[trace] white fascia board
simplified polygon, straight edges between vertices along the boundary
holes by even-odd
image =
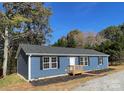
[[[46,53],[26,53],[26,55],[53,55],[66,56],[110,56],[108,55],[102,55],[90,54],[58,54]]]

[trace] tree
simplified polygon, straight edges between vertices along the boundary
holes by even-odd
[[[118,61],[119,60],[124,59],[124,54],[123,56],[124,50],[124,24],[121,25],[117,26],[110,26],[106,28],[99,32],[100,33],[95,34],[91,32],[87,33],[83,32],[83,33],[79,30],[76,29],[69,32],[66,37],[67,41],[67,47],[78,47],[83,48],[94,49],[110,55],[109,60],[111,63],[112,65],[114,61]],[[60,45],[58,46],[63,46],[61,39],[60,38],[56,44]]]
[[[107,40],[102,36],[98,34],[96,36],[96,41],[95,45],[99,45],[103,42]]]
[[[45,43],[47,41],[47,37],[51,35],[49,34],[51,31],[48,20],[51,13],[49,9],[44,7],[43,4],[44,3],[22,3],[18,2],[20,3],[5,3],[3,4],[5,9],[5,13],[0,13],[1,21],[0,25],[1,35],[4,39],[4,54],[3,71],[3,75],[6,76],[7,65],[8,59],[8,55],[9,51],[7,50],[11,50],[14,44],[12,43],[15,41],[21,39],[19,38],[23,38],[22,41],[25,40],[28,42],[25,42],[26,43],[35,44],[33,43],[41,44]],[[19,31],[19,33],[17,34],[15,33]],[[19,41],[18,43],[17,47],[19,45]],[[2,33],[6,32],[5,33],[5,34]],[[31,39],[31,42],[29,42],[30,41]],[[35,41],[32,41],[33,40]]]
[[[77,44],[76,47],[82,48],[83,47],[85,42],[84,41],[84,34],[79,30],[74,30],[71,32],[76,31],[78,32],[76,33],[74,33],[73,36],[76,43]]]
[[[4,54],[3,59],[4,57],[3,68],[3,76],[6,76],[7,68],[8,54],[8,48],[9,46],[8,47],[9,43],[9,33],[8,28],[11,28],[13,26],[17,26],[15,25],[19,23],[17,22],[25,21],[23,22],[28,21],[26,18],[24,18],[20,15],[13,16],[13,19],[9,19],[5,14],[0,12],[0,22],[1,20],[0,27],[1,27],[0,32],[2,33],[0,33],[2,37],[4,40]],[[20,19],[18,19],[19,16]]]
[[[123,34],[119,27],[117,26],[112,26],[108,27],[99,33],[97,33],[107,39],[112,40],[110,41],[115,41],[116,40],[117,41],[119,37]]]
[[[73,48],[77,47],[75,46],[77,45],[75,40],[74,39],[74,38],[70,39],[69,39],[67,43],[68,44],[67,47]]]
[[[76,29],[71,31],[66,35],[68,36],[64,36],[57,40],[58,41],[54,43],[56,44],[53,44],[53,46],[57,46],[66,47],[82,47],[83,45],[83,37],[84,37],[82,32],[80,30]]]
[[[119,60],[124,57],[123,56],[122,54],[124,50],[124,24],[117,26],[110,26],[98,33],[98,36],[103,36],[105,39],[104,44],[102,43],[99,47],[100,51],[102,51],[106,53],[107,50],[108,53],[109,55],[110,53],[110,60],[111,62]],[[103,48],[104,50],[105,51],[102,50]],[[109,39],[109,44],[108,42]],[[107,49],[106,48],[107,45]]]
[[[31,34],[36,35],[40,42],[37,44],[42,44],[46,42],[51,34],[50,35],[51,29],[49,23],[49,18],[51,14],[51,13],[50,9],[43,6],[45,4],[43,3],[19,3],[21,2],[17,3],[17,2],[15,3],[4,3],[4,6],[6,10],[6,14],[11,18],[12,17],[14,17],[12,16],[16,14],[14,13],[22,15],[26,18],[31,19],[32,22],[26,22],[19,24],[20,32],[23,30],[24,34],[23,35],[24,38],[27,34]]]
[[[111,40],[108,40],[104,41],[103,44],[102,42],[100,46],[99,44],[99,49],[97,46],[97,49],[95,50],[97,50],[110,55],[109,59],[111,63],[112,66],[113,64],[113,62],[119,60],[120,59],[121,51],[122,51],[121,44],[118,42],[112,42]]]
[[[91,48],[95,45],[96,41],[96,37],[95,33],[91,32],[87,32],[89,33],[85,34],[84,42],[85,42],[84,48]]]
[[[3,39],[0,35],[0,70],[2,68],[3,56],[3,47],[4,41],[3,43]]]
[[[66,37],[63,36],[63,37],[58,40],[53,46],[58,46],[59,48],[59,46],[63,47],[67,47],[67,41]]]
[[[82,47],[83,43],[83,34],[80,30],[76,29],[71,31],[67,34],[67,46],[70,47]]]

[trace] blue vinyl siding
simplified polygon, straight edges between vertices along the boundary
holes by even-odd
[[[94,57],[96,56],[92,57],[89,57],[90,65],[88,66],[84,66],[83,69],[86,70],[93,70],[104,69],[108,67],[108,57],[103,57],[103,64],[102,65],[98,65],[98,57]]]
[[[40,67],[40,57],[31,57],[31,79],[35,79],[45,77],[52,76],[56,75],[67,74],[67,67],[68,67],[70,63],[69,62],[69,57],[59,57],[59,63],[60,61],[59,66],[59,68],[57,69],[41,70]],[[98,65],[98,57],[92,56],[90,58],[89,56],[90,64],[89,66],[85,66],[81,69],[84,70],[93,70],[104,69],[108,67],[108,57],[103,57],[103,65]],[[76,60],[75,62],[78,66],[79,62],[79,57],[76,57]]]
[[[57,69],[41,70],[40,67],[40,57],[32,57],[31,60],[31,79],[39,78],[40,77],[44,77],[57,75],[66,74],[67,72],[67,68],[69,65],[69,57],[59,57],[59,63],[60,61],[59,66],[59,68]]]
[[[21,75],[25,78],[28,79],[28,55],[27,57],[22,49],[21,48],[17,61],[17,73]]]

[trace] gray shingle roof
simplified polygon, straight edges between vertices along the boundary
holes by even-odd
[[[96,51],[91,49],[87,49],[75,48],[71,48],[57,47],[47,46],[33,45],[25,44],[21,44],[19,47],[18,51],[19,51],[20,51],[21,47],[25,53],[28,54],[62,54],[67,55],[71,54],[76,55],[82,55],[80,54],[87,55],[96,55],[99,56],[99,55],[103,56],[101,55],[105,56],[109,56],[109,55]],[[17,53],[18,56],[18,52]]]

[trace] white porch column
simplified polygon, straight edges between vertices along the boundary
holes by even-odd
[[[28,79],[30,82],[31,78],[31,55],[29,55],[28,58]]]

